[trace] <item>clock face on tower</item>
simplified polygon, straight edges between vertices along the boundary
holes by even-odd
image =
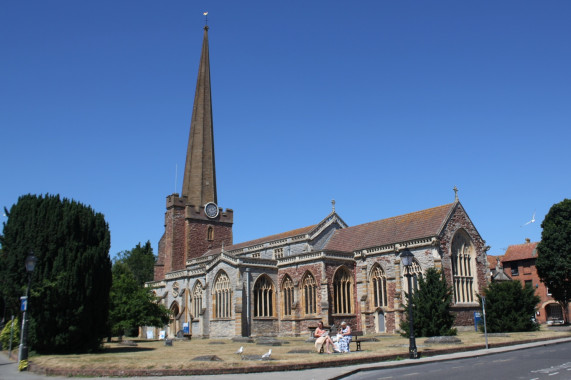
[[[205,205],[205,213],[208,218],[215,218],[217,217],[219,212],[218,207],[215,203],[211,202],[210,202]]]

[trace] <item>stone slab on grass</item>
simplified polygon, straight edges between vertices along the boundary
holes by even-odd
[[[223,361],[222,359],[215,355],[206,355],[204,356],[198,356],[192,359],[194,361]]]
[[[461,344],[462,342],[458,337],[454,336],[435,336],[429,338],[425,340],[424,344]]]

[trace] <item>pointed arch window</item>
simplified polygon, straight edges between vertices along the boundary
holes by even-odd
[[[253,297],[254,301],[254,317],[274,317],[275,292],[273,283],[267,275],[263,275],[259,277],[254,286],[254,293]]]
[[[294,302],[294,285],[292,279],[287,275],[283,278],[281,290],[282,298],[282,308],[284,316],[291,316],[293,315],[292,311]]]
[[[386,276],[384,270],[378,264],[373,267],[371,272],[370,283],[372,291],[373,306],[374,308],[388,306],[387,297],[387,289]]]
[[[231,318],[231,301],[232,293],[230,285],[230,281],[228,276],[225,272],[221,272],[217,277],[214,285],[213,294],[213,303],[214,319],[220,319]]]
[[[413,294],[418,288],[418,278],[423,274],[422,269],[420,265],[416,259],[413,259],[412,265],[409,267],[403,267],[403,278],[402,282],[404,291],[407,293],[409,292],[407,276],[409,273],[411,276],[411,280],[412,290]]]
[[[338,314],[350,314],[354,312],[353,299],[353,292],[354,288],[353,283],[353,279],[350,271],[345,267],[340,267],[337,271],[334,277],[333,284],[333,313]]]
[[[453,286],[455,303],[470,303],[475,302],[475,291],[476,287],[474,274],[475,272],[475,249],[469,236],[464,230],[460,230],[454,236],[451,247],[451,254],[453,278]]]
[[[302,281],[302,301],[304,309],[303,308],[305,315],[316,314],[317,312],[317,303],[316,299],[317,291],[317,285],[314,276],[309,272],[307,272],[304,277]]]
[[[202,311],[203,306],[203,292],[204,292],[202,284],[198,281],[197,281],[192,292],[192,300],[191,304],[192,310],[192,314],[193,318],[198,318]]]

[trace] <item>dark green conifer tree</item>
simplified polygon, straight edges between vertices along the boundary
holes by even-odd
[[[535,289],[530,286],[522,286],[519,281],[507,281],[505,282],[494,282],[490,283],[483,293],[485,297],[486,323],[487,331],[491,333],[508,332],[533,331],[538,329],[538,325],[531,320],[535,313],[536,306],[541,299],[535,295]],[[481,307],[482,299],[478,295]]]
[[[142,285],[146,282],[153,281],[154,269],[156,258],[153,252],[150,241],[147,241],[142,247],[140,242],[136,247],[128,251],[124,251],[118,254],[115,263],[123,263],[127,265],[139,285]]]
[[[434,268],[429,268],[426,272],[424,276],[420,276],[418,283],[418,289],[413,292],[412,302],[413,312],[413,321],[415,336],[429,337],[434,336],[445,336],[456,335],[457,331],[452,328],[455,319],[450,310],[452,303],[452,291],[441,272]],[[402,336],[409,336],[409,321],[406,319],[401,322],[400,327],[403,332]],[[408,294],[406,294],[406,317],[409,313]]]
[[[2,283],[2,294],[10,311],[17,314],[20,295],[24,294],[27,278],[24,266],[25,257],[31,252],[39,259],[32,277],[29,306],[30,323],[29,342],[31,349],[42,353],[55,352],[81,352],[94,350],[100,347],[102,338],[106,336],[111,282],[111,262],[109,257],[110,233],[103,215],[78,202],[51,195],[42,196],[26,195],[20,197],[17,203],[10,208],[0,241],[2,245],[3,266],[0,270],[0,277],[8,279]]]

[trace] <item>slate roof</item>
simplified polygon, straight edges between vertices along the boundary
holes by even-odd
[[[538,242],[532,242],[516,245],[510,245],[507,249],[502,259],[502,262],[514,261],[518,260],[533,259],[537,258],[537,251],[536,249]]]
[[[453,209],[457,203],[452,203],[403,215],[393,217],[342,229],[336,231],[329,242],[326,244],[325,249],[331,250],[351,252],[361,249],[380,246],[417,239],[435,236],[439,234]]]
[[[267,242],[293,237],[299,235],[308,233],[318,225],[312,225],[310,226],[304,227],[281,233],[264,237],[257,239],[236,244],[229,246],[225,246],[224,249],[225,252],[266,243]],[[223,250],[221,248],[218,248],[207,251],[202,256],[206,256],[219,253]]]

